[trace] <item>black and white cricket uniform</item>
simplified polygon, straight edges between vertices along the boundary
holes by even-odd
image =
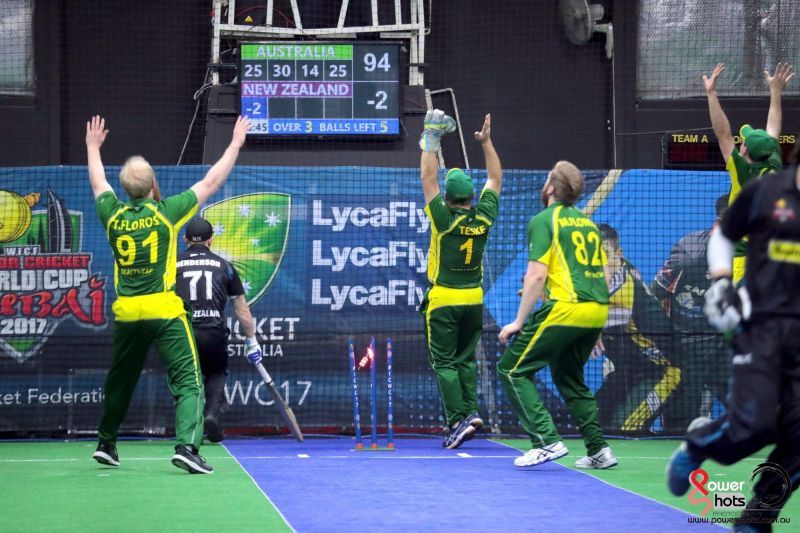
[[[767,460],[781,465],[790,475],[792,490],[796,489],[800,475],[800,196],[795,177],[798,167],[792,167],[779,174],[765,176],[748,184],[722,218],[720,226],[723,235],[733,243],[748,235],[747,266],[744,281],[752,302],[752,314],[738,329],[733,340],[732,377],[726,414],[712,423],[689,433],[687,439],[691,447],[705,456],[724,464],[731,464],[772,443],[778,444]],[[754,495],[762,499],[781,492],[780,480],[773,476],[762,476],[755,488]],[[764,506],[752,505],[752,499],[747,509],[759,509],[760,516],[776,516],[781,507],[764,510]]]
[[[191,319],[199,355],[206,393],[206,414],[218,415],[228,365],[227,340],[229,333],[226,322],[225,308],[228,300],[244,294],[244,289],[235,268],[228,262],[201,244],[194,244],[178,255],[176,286],[176,291],[192,310]]]

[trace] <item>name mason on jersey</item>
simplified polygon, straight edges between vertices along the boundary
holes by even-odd
[[[348,262],[357,267],[369,266],[374,267],[397,267],[399,262],[406,263],[420,273],[425,272],[427,267],[428,251],[413,241],[390,241],[386,247],[379,246],[367,248],[358,246],[330,247],[330,257],[324,257],[323,252],[322,240],[314,240],[312,244],[312,266],[330,266],[332,272],[339,272],[343,270]]]
[[[356,227],[370,226],[375,227],[397,227],[402,219],[409,227],[416,228],[417,233],[424,233],[428,231],[430,225],[430,221],[422,208],[418,208],[416,202],[397,201],[389,202],[388,206],[368,208],[361,206],[333,206],[329,207],[330,217],[327,217],[321,200],[313,200],[312,205],[312,224],[316,226],[331,226],[332,232],[339,232],[344,230],[348,223]]]

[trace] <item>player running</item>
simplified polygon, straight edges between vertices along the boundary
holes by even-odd
[[[605,469],[617,465],[617,460],[602,435],[595,398],[585,383],[583,369],[607,320],[609,297],[604,271],[606,257],[601,244],[601,236],[593,222],[574,205],[583,189],[584,179],[579,169],[568,161],[559,161],[549,173],[541,193],[541,201],[547,207],[531,219],[527,228],[528,266],[523,285],[522,296],[515,321],[502,328],[498,338],[505,344],[517,334],[498,362],[498,374],[514,410],[523,428],[532,440],[533,448],[514,461],[515,466],[526,467],[538,465],[567,455],[568,451],[557,431],[555,424],[539,396],[533,378],[538,371],[549,365],[555,385],[566,403],[584,439],[588,455],[576,462],[576,467]],[[530,314],[540,297],[544,296],[542,307]]]
[[[798,142],[792,157],[792,167],[777,175],[766,176],[747,185],[713,231],[708,245],[708,267],[714,281],[705,294],[705,311],[711,324],[721,331],[733,332],[733,356],[727,408],[724,414],[712,422],[707,418],[699,418],[690,425],[685,440],[669,460],[667,471],[668,488],[676,497],[685,494],[698,476],[697,470],[708,458],[725,465],[733,464],[771,444],[777,444],[759,468],[762,473],[751,490],[751,497],[734,526],[734,531],[770,531],[782,508],[800,481],[800,346],[797,341],[800,336],[800,262],[800,171],[797,166],[800,147]],[[731,280],[734,243],[746,235],[750,236],[744,284],[736,289]]]
[[[707,96],[711,123],[731,179],[731,188],[728,204],[732,203],[746,183],[767,173],[779,172],[782,167],[781,149],[778,139],[780,135],[782,119],[781,92],[788,82],[795,74],[793,67],[786,63],[777,63],[774,75],[764,70],[765,79],[770,89],[770,101],[766,129],[754,129],[749,125],[743,125],[740,130],[741,144],[737,152],[729,121],[719,102],[716,91],[716,82],[724,70],[724,63],[719,63],[709,76],[702,76]],[[733,282],[737,284],[744,274],[747,241],[744,239],[736,244],[733,268]]]
[[[131,200],[127,202],[120,201],[107,181],[99,149],[107,136],[104,119],[97,115],[87,123],[86,136],[89,180],[96,200],[96,206],[114,256],[114,279],[117,298],[112,307],[115,316],[112,361],[104,386],[105,396],[102,419],[99,428],[99,443],[93,458],[102,464],[120,466],[116,446],[119,427],[127,411],[150,346],[154,344],[167,370],[168,383],[176,405],[176,444],[172,464],[192,473],[211,474],[213,470],[198,452],[203,432],[203,389],[194,339],[182,301],[175,292],[177,232],[207,199],[224,184],[235,163],[249,127],[247,118],[237,118],[230,144],[218,162],[210,168],[204,178],[182,193],[162,200],[153,169],[141,155],[129,158],[120,171],[120,181]]]
[[[200,364],[204,380],[205,398],[205,416],[204,425],[209,442],[221,442],[224,437],[220,422],[224,388],[228,365],[227,343],[229,331],[226,325],[225,310],[226,304],[229,299],[246,338],[245,346],[247,359],[254,365],[262,360],[262,350],[256,339],[253,317],[244,295],[245,291],[236,269],[226,260],[210,251],[213,238],[213,226],[204,218],[194,218],[187,224],[184,239],[189,248],[178,255],[176,292],[192,310],[191,320],[200,360]]]
[[[429,362],[437,377],[446,422],[450,430],[442,445],[449,449],[457,448],[483,426],[483,422],[478,413],[477,396],[477,375],[475,351],[482,332],[483,313],[482,258],[490,230],[497,215],[502,181],[501,164],[491,140],[491,116],[487,114],[482,129],[473,135],[483,149],[487,171],[487,180],[477,204],[473,205],[474,188],[473,179],[458,168],[447,171],[444,196],[440,191],[438,180],[438,153],[441,136],[456,130],[456,122],[439,109],[427,112],[421,139],[421,180],[426,203],[425,211],[431,222],[431,237],[427,273],[431,285],[420,307],[420,313],[425,319],[425,330],[429,353]]]

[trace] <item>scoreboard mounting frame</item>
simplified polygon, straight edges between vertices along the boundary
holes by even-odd
[[[393,41],[322,41],[308,42],[274,41],[240,43],[239,83],[240,113],[252,120],[248,138],[391,137],[400,137],[400,104],[401,90],[399,60],[401,43]]]

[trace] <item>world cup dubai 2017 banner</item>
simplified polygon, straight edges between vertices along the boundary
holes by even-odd
[[[214,227],[212,250],[230,261],[238,271],[255,319],[256,335],[263,348],[267,366],[304,427],[330,432],[348,431],[352,424],[346,341],[351,337],[360,355],[374,336],[380,354],[387,338],[393,338],[395,373],[395,420],[400,431],[431,432],[442,426],[437,388],[429,369],[422,320],[417,311],[427,289],[428,246],[431,233],[417,168],[300,167],[236,167],[225,186],[200,212]],[[111,305],[115,301],[113,260],[106,234],[98,218],[85,167],[0,168],[0,433],[49,432],[75,434],[92,431],[99,420],[114,323]],[[588,171],[580,205],[596,222],[610,225],[619,237],[619,253],[633,277],[619,279],[637,282],[665,316],[667,327],[651,335],[650,344],[631,345],[623,357],[610,352],[608,341],[588,362],[586,373],[613,430],[641,432],[662,431],[683,415],[669,414],[669,401],[699,406],[711,378],[690,379],[695,373],[682,345],[677,309],[696,312],[692,298],[669,286],[667,295],[651,293],[676,248],[686,236],[707,231],[715,221],[714,201],[729,190],[725,173],[633,170],[624,172]],[[483,260],[485,303],[484,334],[478,349],[481,410],[496,429],[507,432],[520,430],[493,372],[501,347],[497,341],[498,328],[514,319],[527,258],[526,231],[529,219],[543,208],[540,195],[547,171],[505,170],[499,211]],[[270,395],[243,356],[243,331],[236,318],[228,318],[230,373],[225,387],[228,427],[255,430],[282,425]],[[156,354],[145,365],[123,431],[169,435],[174,413],[163,370]],[[156,167],[164,196],[183,191],[204,176],[207,166]],[[536,380],[562,428],[573,425],[546,370]],[[641,412],[639,398],[664,392],[668,376],[676,393],[686,383],[685,397],[658,397],[663,406]],[[627,371],[646,376],[634,387],[616,387],[612,382]],[[627,302],[615,316],[638,318],[641,331],[650,322]],[[111,166],[106,172],[118,196],[125,197],[117,178],[119,169]],[[470,171],[479,190],[485,182],[485,171]],[[661,369],[647,375],[647,361],[662,361]],[[626,324],[609,324],[609,340],[614,336]],[[604,408],[603,388],[610,398]]]

